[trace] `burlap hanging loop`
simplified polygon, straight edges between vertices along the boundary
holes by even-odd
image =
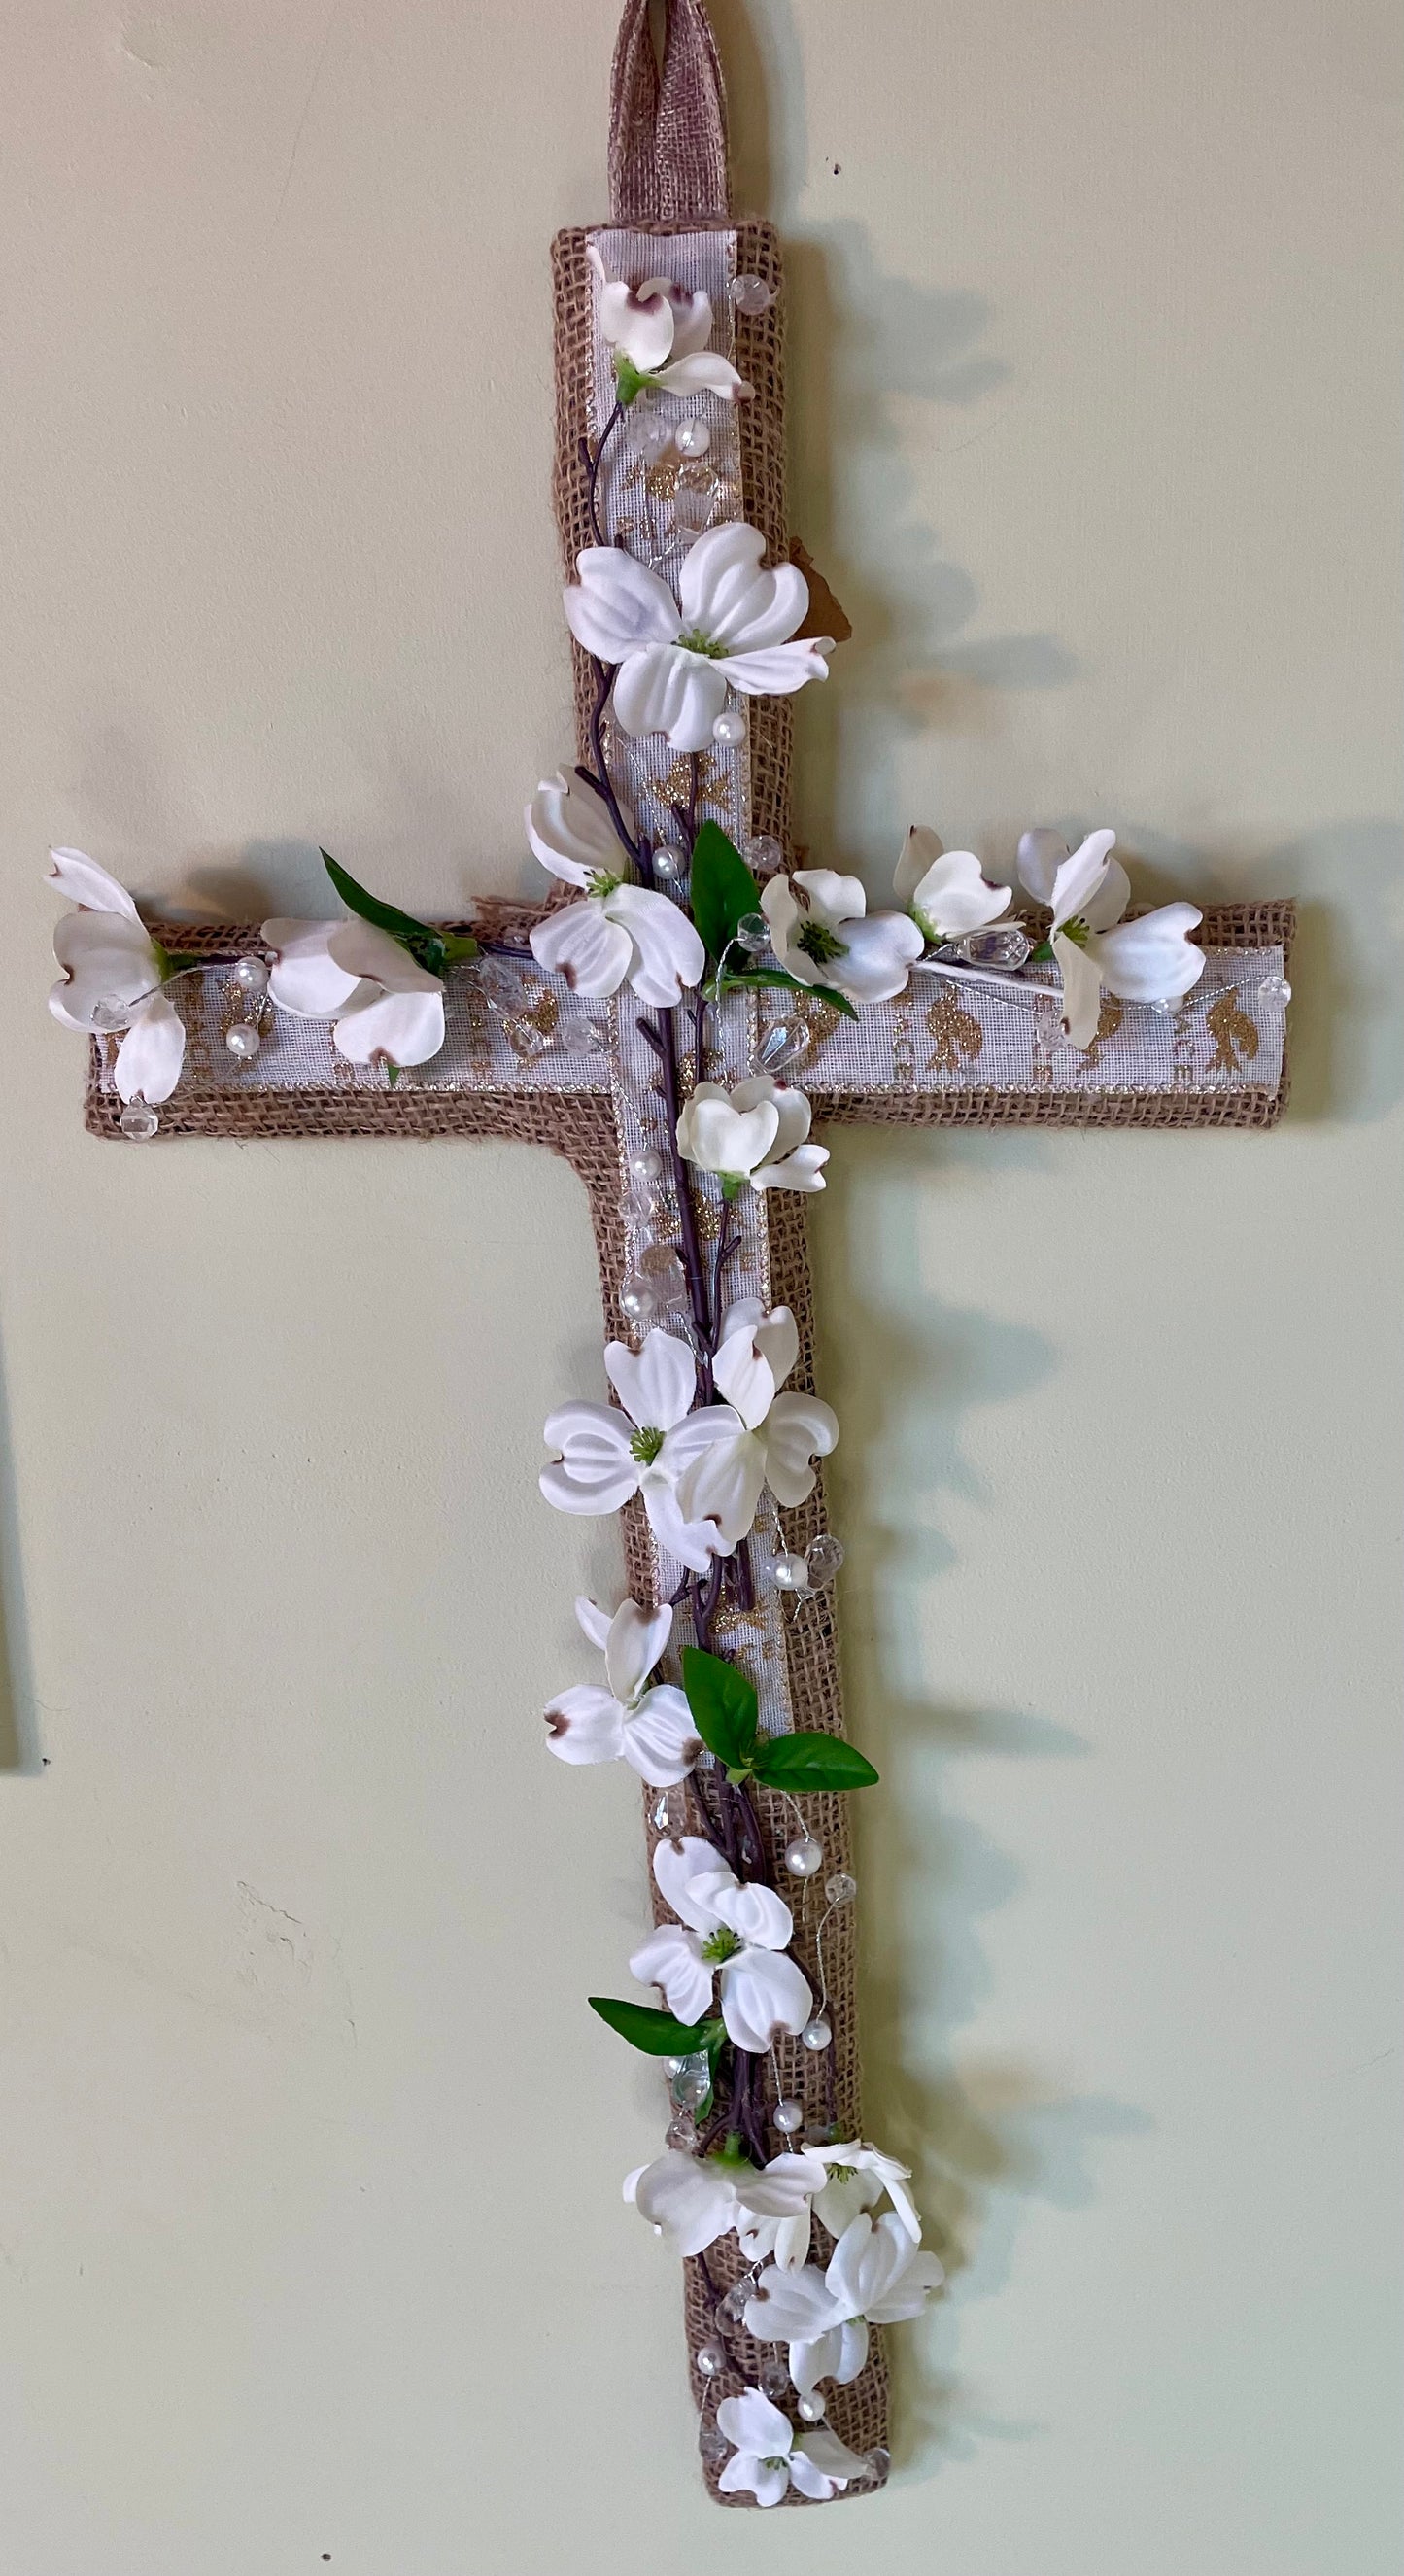
[[[650,26],[650,0],[627,0],[612,63],[609,168],[612,218],[616,224],[688,223],[694,219],[723,219],[729,212],[725,89],[716,45],[704,0],[667,0],[661,76]]]

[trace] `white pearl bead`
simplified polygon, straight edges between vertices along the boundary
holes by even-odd
[[[663,1167],[662,1156],[653,1148],[645,1148],[629,1157],[629,1170],[633,1178],[640,1180],[653,1180],[661,1175]]]
[[[704,2377],[710,2378],[721,2374],[727,2369],[727,2358],[724,2348],[717,2342],[707,2342],[699,2347],[695,2357],[697,2370]]]
[[[261,1044],[261,1033],[255,1024],[243,1021],[234,1021],[225,1033],[225,1044],[230,1054],[240,1061],[251,1061],[258,1055]]]
[[[797,2402],[796,2411],[802,2422],[815,2425],[824,2419],[825,2401],[817,2393],[812,2396],[800,2396]]]
[[[679,453],[686,458],[697,458],[707,454],[711,444],[711,428],[704,418],[688,417],[679,423],[674,433],[674,443]]]
[[[652,863],[655,877],[661,881],[670,882],[684,874],[685,864],[682,854],[668,845],[663,845],[654,851]]]
[[[802,1595],[810,1589],[807,1561],[805,1557],[791,1551],[780,1551],[773,1560],[770,1568],[771,1578],[776,1589]]]
[[[789,2097],[778,2102],[772,2115],[775,2127],[783,2134],[790,2135],[798,2132],[804,2125],[804,2106],[797,2098]]]
[[[832,2027],[827,2018],[821,2015],[813,2018],[806,2024],[800,2034],[802,2045],[812,2053],[821,2053],[830,2047],[832,2040]]]
[[[250,955],[239,959],[234,966],[232,980],[241,991],[252,996],[260,996],[267,990],[269,982],[269,967],[261,957]]]
[[[808,1832],[789,1841],[785,1849],[784,1856],[785,1866],[791,1875],[805,1879],[815,1876],[823,1863],[823,1844]]]
[[[744,711],[737,708],[723,710],[716,718],[713,725],[713,738],[719,744],[726,747],[739,747],[746,742],[748,731],[748,721]]]

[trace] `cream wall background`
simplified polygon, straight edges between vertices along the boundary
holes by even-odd
[[[915,2156],[954,2286],[900,2362],[896,2483],[854,2514],[718,2521],[694,2483],[673,2274],[617,2193],[658,2132],[658,2097],[582,2012],[584,1990],[618,1983],[644,1895],[630,1788],[544,1761],[535,1711],[574,1669],[572,1591],[615,1579],[611,1534],[555,1520],[533,1490],[543,1412],[600,1375],[585,1207],[565,1167],[504,1147],[101,1150],[80,1131],[78,1048],[45,1018],[51,839],[208,913],[315,900],[314,842],[423,906],[528,883],[518,808],[569,739],[550,509],[548,236],[600,211],[612,0],[455,7],[446,0],[33,0],[8,31],[3,192],[4,831],[4,1614],[15,1745],[0,1787],[4,2561],[14,2576],[547,2576],[697,2567],[1001,2576],[1396,2576],[1400,1097],[1398,13],[1384,1],[1032,0],[720,0],[744,200],[770,205],[792,246],[796,519],[860,627],[802,713],[800,832],[881,886],[913,816],[1004,864],[1025,821],[1113,822],[1160,890],[1301,897],[1294,1112],[1277,1136],[840,1138],[816,1225],[853,1717],[886,1778],[861,1820],[870,2123]]]

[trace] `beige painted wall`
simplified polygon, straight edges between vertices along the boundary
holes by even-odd
[[[569,1601],[582,1572],[611,1580],[610,1536],[552,1518],[534,1494],[540,1416],[600,1366],[584,1206],[569,1173],[523,1151],[359,1146],[103,1151],[80,1132],[78,1049],[45,1018],[50,839],[210,909],[297,908],[323,839],[365,877],[430,906],[528,882],[518,807],[569,739],[548,483],[548,235],[600,210],[611,1],[28,0],[4,48],[3,587],[5,1622],[18,1752],[0,1785],[2,2552],[11,2576],[604,2576],[689,2567],[991,2576],[1394,2576],[1400,1381],[1398,26],[1393,0],[999,0],[724,0],[744,196],[769,202],[792,246],[797,517],[860,627],[802,720],[801,830],[881,885],[911,816],[1003,863],[1024,821],[1114,822],[1164,890],[1302,898],[1295,1113],[1277,1136],[840,1138],[816,1229],[854,1719],[886,1775],[861,1819],[871,2123],[913,2156],[952,2252],[952,2296],[903,2347],[895,2486],[857,2514],[718,2521],[694,2482],[672,2273],[617,2191],[658,2130],[658,2099],[582,2013],[584,1989],[614,1983],[644,1904],[634,1803],[624,1779],[549,1765],[534,1712],[575,1667]]]

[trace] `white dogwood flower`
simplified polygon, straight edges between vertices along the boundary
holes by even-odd
[[[702,941],[687,914],[667,895],[627,881],[618,874],[619,848],[604,800],[581,782],[573,787],[560,772],[541,782],[525,816],[528,841],[537,860],[558,878],[583,890],[584,900],[549,915],[529,932],[531,949],[544,969],[561,972],[572,989],[592,998],[613,995],[626,979],[643,1001],[656,1008],[676,1006],[684,987],[695,987],[705,971],[706,957]]]
[[[623,2194],[669,2241],[674,2251],[686,2257],[705,2250],[722,2236],[748,2222],[778,2224],[804,2202],[813,2188],[813,2174],[798,2155],[782,2154],[760,2170],[738,2153],[722,2149],[701,2158],[673,2149],[626,2177]]]
[[[762,890],[761,905],[770,927],[773,950],[781,965],[802,984],[835,988],[857,1004],[896,997],[908,983],[910,966],[925,948],[924,934],[907,913],[867,913],[865,890],[859,880],[827,869],[803,870],[770,878]]]
[[[146,931],[130,893],[98,863],[75,849],[54,849],[48,882],[80,908],[56,924],[53,946],[64,975],[49,993],[49,1009],[64,1027],[87,1034],[125,1032],[116,1055],[113,1080],[124,1104],[139,1098],[157,1106],[175,1091],[183,1065],[186,1037],[184,1024],[161,988],[170,970],[168,958]]]
[[[738,2238],[749,2263],[771,2258],[782,2270],[806,2263],[811,2243],[811,2214],[817,2217],[832,2239],[840,2239],[856,2216],[871,2209],[886,2193],[912,2242],[920,2242],[921,2222],[908,2188],[911,2170],[865,2142],[856,2140],[827,2146],[806,2145],[797,2155],[812,2175],[810,2196],[794,2213],[778,2219],[768,2217],[738,2220]]]
[[[755,1189],[780,1188],[812,1193],[825,1188],[822,1168],[829,1158],[828,1149],[808,1142],[813,1111],[806,1094],[763,1073],[728,1089],[714,1082],[699,1082],[682,1109],[676,1131],[679,1153],[697,1167],[719,1175],[729,1196],[747,1181]]]
[[[724,1542],[712,1521],[687,1522],[679,1506],[676,1488],[683,1473],[704,1446],[741,1429],[739,1418],[728,1405],[692,1409],[696,1390],[696,1363],[690,1347],[661,1329],[653,1329],[637,1355],[617,1341],[606,1346],[605,1368],[623,1409],[579,1400],[554,1410],[544,1425],[544,1439],[560,1455],[539,1474],[544,1498],[559,1510],[584,1515],[611,1514],[636,1493],[641,1494],[650,1524],[661,1546],[692,1572],[705,1573]]]
[[[262,924],[262,937],[274,956],[268,989],[273,1002],[294,1016],[333,1024],[333,1044],[347,1061],[412,1066],[431,1059],[443,1047],[445,1035],[444,985],[386,931],[358,917],[333,922],[275,918]]]
[[[814,1999],[801,1969],[786,1953],[794,1930],[790,1909],[770,1887],[738,1881],[711,1844],[695,1836],[658,1842],[653,1865],[658,1888],[680,1922],[661,1926],[630,1959],[630,1971],[641,1983],[661,1986],[669,2010],[680,2020],[693,2025],[711,2012],[713,1980],[720,1975],[720,2015],[735,2046],[754,2053],[765,2053],[781,2034],[797,2035],[812,2013]]]
[[[695,1459],[679,1482],[679,1502],[687,1518],[715,1520],[728,1553],[751,1528],[762,1489],[768,1485],[778,1502],[788,1508],[807,1500],[817,1482],[813,1459],[831,1454],[838,1440],[838,1419],[829,1405],[811,1394],[778,1392],[796,1364],[800,1342],[792,1311],[782,1305],[767,1313],[758,1299],[737,1300],[726,1312],[713,1365],[714,1384],[739,1417],[740,1429],[713,1441]]]
[[[709,392],[731,401],[747,398],[751,390],[728,360],[708,348],[713,326],[713,307],[705,292],[690,292],[661,275],[647,278],[636,288],[610,278],[596,244],[588,244],[587,257],[599,282],[598,311],[601,336],[615,352],[615,371],[620,403],[627,408],[645,386],[676,396]]]
[[[717,2482],[726,2493],[752,2492],[763,2509],[779,2504],[791,2485],[810,2500],[827,2501],[865,2472],[865,2463],[826,2426],[817,2426],[798,2435],[781,2410],[758,2388],[747,2388],[742,2394],[722,2400],[715,2411],[718,2428],[734,2448]]]
[[[1122,919],[1131,891],[1126,871],[1110,854],[1116,835],[1108,829],[1093,831],[1071,854],[1056,832],[1041,826],[1021,836],[1018,873],[1029,892],[1052,909],[1051,945],[1062,978],[1064,1031],[1073,1045],[1088,1048],[1097,1034],[1103,989],[1127,1001],[1174,1000],[1190,990],[1204,971],[1204,954],[1188,937],[1203,919],[1199,908],[1181,901],[1154,909],[1129,922]]]
[[[821,2378],[846,2384],[858,2376],[867,2361],[869,2327],[907,2321],[922,2312],[927,2297],[946,2277],[935,2255],[918,2250],[898,2214],[890,2211],[875,2223],[864,2213],[855,2216],[838,2241],[826,2270],[767,2268],[743,2315],[746,2329],[759,2340],[787,2343],[791,2380],[801,2395],[812,2397]]]
[[[728,685],[744,695],[789,694],[826,673],[830,638],[792,640],[808,606],[808,584],[792,563],[761,570],[765,538],[745,522],[727,522],[704,531],[683,560],[676,598],[662,579],[619,547],[588,547],[577,556],[578,581],[564,592],[565,613],[572,632],[585,651],[614,668],[613,705],[618,724],[631,736],[663,731],[677,751],[698,752],[712,745],[714,722],[724,709]]]
[[[612,1615],[583,1595],[575,1603],[577,1620],[586,1637],[605,1654],[607,1687],[582,1685],[560,1692],[545,1711],[550,1751],[571,1764],[593,1764],[623,1757],[648,1784],[663,1787],[679,1783],[693,1767],[701,1747],[684,1692],[674,1684],[646,1685],[671,1637],[672,1613],[668,1607],[645,1611],[634,1599],[626,1599]]]
[[[895,876],[895,891],[931,946],[963,937],[988,926],[1006,912],[1012,900],[1012,889],[992,885],[984,876],[978,856],[968,851],[944,851],[938,836],[928,827],[913,825],[909,830]]]

